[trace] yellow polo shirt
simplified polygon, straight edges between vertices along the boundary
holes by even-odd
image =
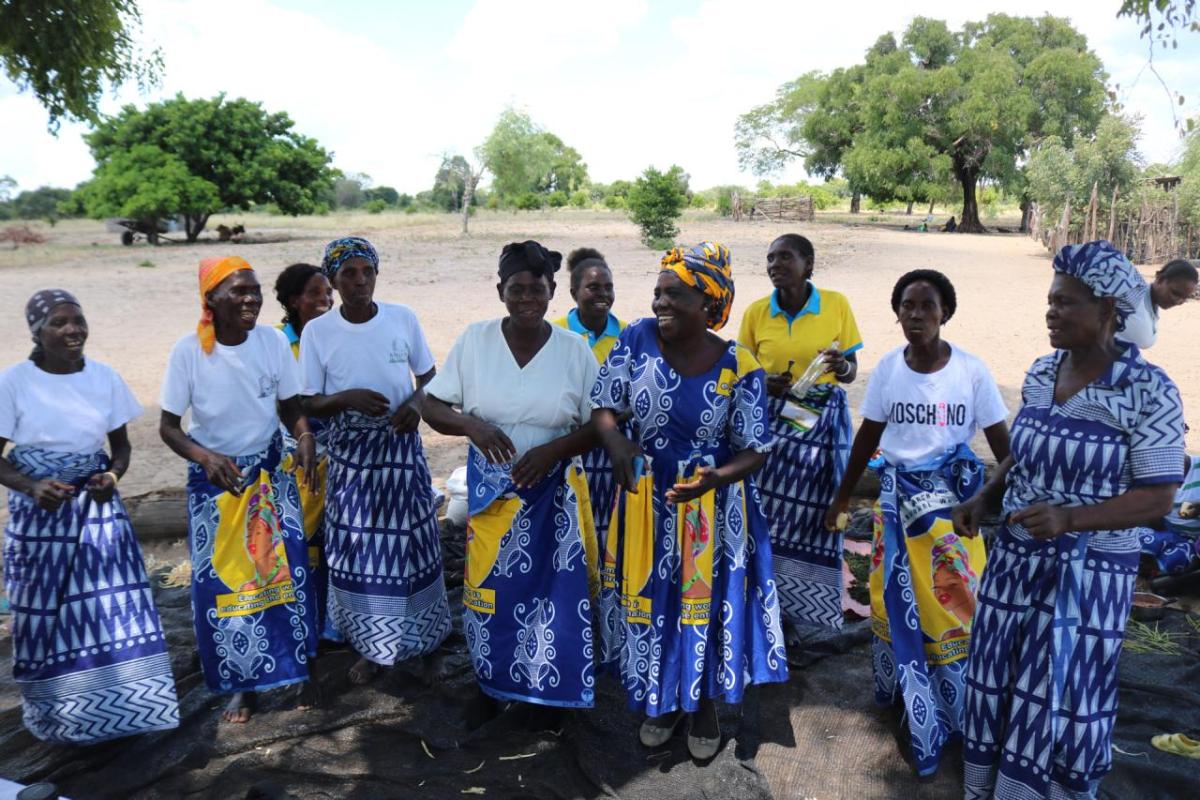
[[[614,346],[620,333],[627,326],[610,313],[603,334],[598,336],[587,328],[580,322],[577,309],[572,309],[568,315],[555,320],[554,324],[585,336],[591,349],[599,364],[603,364]]]
[[[809,283],[811,290],[807,303],[795,316],[791,316],[778,305],[777,291],[752,303],[744,313],[738,340],[752,352],[768,373],[780,373],[787,371],[790,360],[792,375],[798,378],[820,351],[828,349],[836,340],[844,353],[851,354],[862,348],[862,340],[849,304],[844,295],[833,290],[821,290]],[[836,383],[833,373],[827,373],[819,379],[818,383]]]

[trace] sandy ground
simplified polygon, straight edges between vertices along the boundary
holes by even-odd
[[[46,229],[48,243],[0,252],[0,366],[17,362],[28,354],[29,340],[22,313],[25,300],[37,289],[61,285],[80,297],[91,326],[87,354],[118,369],[147,410],[131,427],[135,458],[122,488],[127,495],[184,484],[185,467],[156,436],[159,386],[172,343],[193,329],[197,313],[195,268],[199,258],[228,253],[241,255],[257,268],[268,290],[283,267],[296,261],[318,262],[327,239],[352,233],[369,237],[383,257],[377,295],[381,300],[406,303],[416,311],[439,362],[467,323],[505,313],[494,289],[496,257],[505,241],[533,238],[564,252],[583,244],[599,248],[613,265],[617,290],[616,312],[623,320],[647,316],[659,257],[639,244],[635,227],[617,213],[560,211],[544,213],[486,213],[473,220],[471,237],[460,237],[458,218],[448,215],[335,215],[295,219],[252,215],[214,219],[210,223],[241,221],[256,238],[282,240],[266,243],[177,245],[124,247],[97,222],[71,221]],[[908,268],[929,267],[944,271],[955,283],[960,305],[944,336],[986,360],[1014,413],[1024,370],[1048,346],[1042,317],[1050,270],[1048,254],[1034,241],[1019,235],[961,236],[839,224],[735,223],[709,215],[685,217],[679,241],[718,240],[734,253],[737,300],[725,335],[734,336],[746,305],[771,291],[765,272],[765,252],[772,238],[792,228],[812,238],[817,252],[816,283],[848,295],[866,343],[861,355],[862,376],[850,389],[852,407],[858,408],[869,371],[885,352],[903,342],[889,305],[893,281]],[[1186,401],[1200,397],[1200,365],[1188,343],[1200,341],[1200,312],[1188,305],[1163,316],[1158,345],[1150,354],[1176,381]],[[464,443],[423,430],[432,471],[440,484],[464,458]],[[564,285],[549,308],[555,317],[572,307]],[[262,322],[273,323],[282,315],[273,299],[265,299]],[[1200,419],[1192,413],[1189,449],[1200,447]]]

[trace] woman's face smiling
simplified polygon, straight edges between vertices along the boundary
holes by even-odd
[[[80,306],[73,303],[65,303],[54,307],[39,334],[39,342],[44,353],[49,357],[64,363],[76,363],[82,359],[85,344],[88,337],[88,326]]]
[[[214,322],[219,331],[232,331],[236,330],[249,331],[255,327],[262,304],[261,286],[253,270],[243,269],[235,272],[227,277],[208,294],[208,303],[213,312]]]
[[[899,306],[898,321],[901,325],[906,338],[911,344],[920,345],[935,341],[940,335],[940,328],[944,320],[944,311],[939,290],[931,283],[921,279],[908,285],[902,293]]]
[[[292,297],[289,304],[302,326],[329,311],[332,306],[332,287],[325,275],[317,272],[311,276],[300,293]]]
[[[694,335],[706,329],[709,315],[706,297],[700,290],[687,285],[674,273],[670,271],[659,272],[655,288],[652,309],[657,321],[659,333],[666,342]]]
[[[769,277],[776,289],[789,290],[800,290],[811,276],[812,268],[800,254],[790,247],[784,239],[777,239],[770,246],[767,256],[767,272]]]
[[[373,301],[373,295],[376,283],[376,269],[366,257],[355,256],[345,261],[335,274],[333,286],[337,291],[342,303],[352,309],[368,309]]]
[[[506,307],[510,320],[520,327],[531,328],[540,324],[544,318],[554,291],[554,284],[543,275],[536,275],[526,269],[509,276],[499,287],[500,296]]]
[[[602,319],[607,317],[615,300],[612,271],[605,266],[597,265],[586,268],[579,277],[578,287],[572,290],[572,296],[575,300],[580,314],[587,319]]]
[[[1048,297],[1048,306],[1045,316],[1051,347],[1068,350],[1100,344],[1106,335],[1111,335],[1110,324],[1114,317],[1114,302],[1108,298],[1097,298],[1086,284],[1074,277],[1057,272],[1052,281]]]

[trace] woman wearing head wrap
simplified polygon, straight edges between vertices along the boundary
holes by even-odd
[[[847,468],[825,517],[826,528],[838,530],[838,517],[847,510],[852,492],[870,461],[880,475],[880,496],[875,508],[874,549],[881,557],[870,573],[873,666],[876,704],[886,707],[901,705],[916,773],[928,776],[937,770],[945,744],[963,732],[965,677],[977,579],[986,561],[982,538],[961,539],[953,533],[952,508],[978,491],[984,477],[983,468],[969,444],[981,428],[998,463],[1009,455],[1007,411],[997,385],[982,360],[941,338],[942,328],[956,313],[956,291],[946,275],[922,268],[902,274],[891,293],[891,307],[907,343],[884,354],[870,376],[861,412],[863,418],[850,452]]]
[[[469,438],[468,473],[469,512],[464,600],[464,629],[482,696],[467,720],[473,726],[495,710],[495,701],[522,701],[559,708],[591,707],[593,703],[592,579],[596,574],[596,546],[587,482],[577,457],[596,445],[587,397],[597,372],[596,360],[581,337],[543,319],[555,289],[554,276],[562,256],[533,241],[506,244],[500,256],[498,293],[508,312],[506,317],[472,324],[456,339],[443,369],[429,386],[424,418],[436,431]]]
[[[598,363],[603,364],[625,326],[611,311],[615,298],[612,271],[601,253],[594,248],[584,247],[572,251],[567,258],[571,296],[577,305],[566,316],[556,319],[555,323],[585,337]],[[587,476],[597,542],[604,543],[616,495],[611,462],[605,447],[597,446],[582,456],[583,467]],[[619,654],[609,646],[616,642],[616,633],[620,612],[616,592],[603,592],[598,600],[598,611],[601,627],[609,633],[600,635],[600,664],[611,665]]]
[[[314,417],[330,418],[324,435],[329,459],[326,489],[325,549],[329,570],[329,615],[333,626],[361,656],[348,675],[353,683],[366,683],[382,668],[435,651],[450,630],[451,622],[445,590],[437,513],[439,501],[434,493],[418,427],[425,385],[435,376],[435,364],[418,319],[409,306],[374,301],[379,259],[375,247],[361,237],[344,237],[327,245],[322,267],[342,301],[338,308],[309,322],[300,337],[306,406]]]
[[[1021,405],[1012,426],[1012,452],[977,497],[955,510],[955,526],[960,535],[974,536],[984,508],[1003,509],[1005,521],[993,540],[979,592],[968,663],[964,744],[966,797],[1092,798],[1111,765],[1111,738],[1117,710],[1118,662],[1139,560],[1139,527],[1153,524],[1169,512],[1184,463],[1182,408],[1176,387],[1161,369],[1144,361],[1136,346],[1115,343],[1113,333],[1132,309],[1110,267],[1118,253],[1105,241],[1064,247],[1055,258],[1046,320],[1053,352],[1036,360],[1026,374]]]
[[[615,478],[622,488],[604,545],[602,579],[604,591],[618,593],[623,614],[618,630],[619,672],[632,708],[646,715],[638,736],[645,747],[665,745],[685,715],[692,717],[686,744],[693,757],[702,761],[714,756],[722,744],[714,699],[740,704],[747,684],[786,681],[787,671],[767,523],[752,475],[760,468],[771,445],[764,371],[747,348],[715,336],[729,318],[734,292],[729,249],[707,241],[693,248],[671,250],[662,260],[652,306],[655,318],[636,321],[624,330],[602,368],[591,395],[594,423],[612,458]],[[616,418],[631,411],[634,441],[622,436]]]
[[[26,318],[35,345],[31,358],[0,373],[0,454],[11,441],[15,445],[0,462],[0,483],[8,488],[9,519],[4,530],[5,590],[12,609],[13,678],[22,692],[25,727],[38,738],[53,743],[89,744],[117,737],[177,727],[179,716],[169,657],[140,549],[116,486],[129,466],[131,451],[125,425],[143,411],[122,379],[110,367],[83,356],[89,328],[78,301],[67,291],[54,289],[37,292],[26,305]],[[106,438],[112,455],[103,450]]]
[[[188,461],[189,548],[192,564],[192,599],[197,646],[208,689],[232,696],[222,716],[225,721],[242,723],[250,720],[257,691],[310,680],[310,660],[316,653],[316,620],[297,485],[291,469],[298,468],[302,482],[310,486],[316,479],[315,443],[300,404],[299,370],[281,331],[256,324],[262,303],[261,287],[251,266],[239,257],[202,260],[198,277],[202,314],[196,333],[180,338],[171,353],[161,395],[160,435],[169,448]],[[287,452],[280,428],[281,422],[296,440],[294,452]],[[181,428],[181,417],[190,410],[192,419],[187,434]]]
[[[818,625],[842,629],[842,532],[825,530],[824,513],[844,473],[853,429],[843,387],[857,377],[857,353],[863,345],[850,304],[843,294],[813,285],[814,248],[806,237],[787,233],[771,242],[767,255],[767,272],[775,291],[751,304],[744,313],[738,340],[753,353],[766,371],[772,433],[776,441],[757,480],[772,529],[772,551],[784,623]],[[824,361],[824,370],[799,398],[788,393],[818,357]]]
[[[308,548],[308,561],[311,574],[318,628],[321,638],[336,641],[342,640],[327,619],[328,571],[324,550],[325,484],[328,460],[325,452],[323,419],[308,417],[309,428],[317,439],[317,479],[312,485],[304,484],[299,485],[301,505]],[[295,357],[299,359],[301,335],[307,323],[329,311],[332,306],[332,287],[321,268],[312,264],[296,263],[290,265],[281,272],[275,283],[275,294],[286,315],[278,327],[284,334]],[[295,445],[293,440],[285,442],[290,450]],[[285,438],[291,439],[285,430]]]

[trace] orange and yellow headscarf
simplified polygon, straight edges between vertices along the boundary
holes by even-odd
[[[203,259],[200,263],[198,274],[199,292],[202,313],[196,329],[201,347],[205,354],[211,354],[215,346],[216,336],[212,310],[209,308],[206,295],[230,275],[240,270],[252,270],[251,266],[241,257],[229,256]]]
[[[709,318],[709,328],[714,331],[720,330],[729,318],[734,297],[734,283],[732,277],[732,259],[730,250],[722,244],[711,242],[703,242],[691,248],[674,248],[665,254],[661,262],[662,271],[674,272],[686,285],[699,289],[713,301]]]

